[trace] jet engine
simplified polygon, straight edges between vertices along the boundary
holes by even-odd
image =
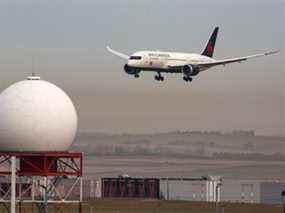
[[[185,65],[184,67],[183,65],[182,71],[185,76],[194,76],[198,75],[199,71],[199,67],[198,66],[190,65]]]
[[[133,75],[137,75],[141,72],[139,71],[141,70],[133,68],[126,64],[125,63],[124,69],[127,74]]]

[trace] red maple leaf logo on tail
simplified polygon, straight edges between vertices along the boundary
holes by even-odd
[[[207,48],[207,52],[210,54],[214,53],[213,52],[213,48],[214,49],[212,44],[210,42]]]

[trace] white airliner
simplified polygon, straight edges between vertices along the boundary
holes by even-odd
[[[219,28],[217,26],[213,32],[202,54],[186,53],[171,52],[153,51],[142,51],[136,52],[130,56],[114,50],[107,46],[107,50],[115,55],[127,60],[127,62],[124,67],[125,73],[132,75],[136,78],[138,78],[141,71],[150,71],[157,72],[157,75],[155,75],[155,80],[163,82],[164,78],[160,73],[182,73],[184,81],[188,82],[192,82],[192,76],[195,76],[199,74],[199,72],[207,70],[212,67],[219,65],[225,65],[230,63],[246,61],[247,59],[274,54],[280,51],[271,51],[259,54],[235,58],[231,58],[220,60],[216,60],[212,58]]]

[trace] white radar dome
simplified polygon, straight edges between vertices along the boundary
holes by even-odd
[[[0,94],[0,151],[66,151],[72,143],[75,137],[77,130],[77,114],[74,106],[71,100],[65,92],[53,84],[42,80],[36,76],[31,76],[26,80],[18,82],[10,86]]]

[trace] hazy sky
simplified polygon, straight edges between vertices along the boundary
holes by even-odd
[[[174,0],[58,0],[0,0],[0,48],[1,90],[12,83],[22,79],[32,72],[32,57],[35,58],[35,70],[45,79],[55,83],[66,91],[74,101],[79,114],[80,130],[85,131],[112,132],[148,132],[176,130],[215,130],[254,129],[260,134],[285,134],[285,82],[284,47],[285,29],[284,25],[285,15],[285,0],[241,0],[237,1],[223,0]],[[281,55],[255,59],[244,63],[214,68],[197,76],[191,85],[184,82],[181,75],[166,75],[166,80],[162,83],[153,80],[154,74],[145,73],[137,80],[123,72],[124,61],[109,54],[104,48],[107,44],[126,53],[131,53],[136,50],[153,49],[192,52],[201,52],[209,35],[215,26],[220,26],[220,32],[215,51],[214,58],[219,58],[252,54],[272,49],[281,49]]]

